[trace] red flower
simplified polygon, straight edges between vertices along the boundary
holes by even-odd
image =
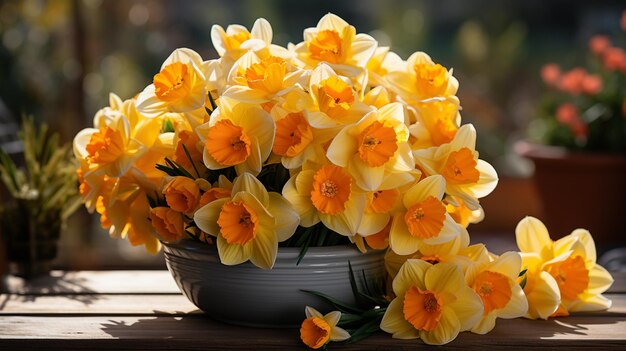
[[[555,87],[561,75],[560,67],[557,64],[551,63],[543,66],[541,70],[541,77],[545,84],[549,86]]]
[[[594,35],[589,41],[589,49],[595,54],[599,56],[602,56],[606,51],[608,49],[611,47],[611,43],[609,38],[607,36],[601,35]]]

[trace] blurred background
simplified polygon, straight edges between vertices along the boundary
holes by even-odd
[[[452,69],[460,82],[459,97],[463,107],[463,123],[473,123],[478,130],[478,149],[482,158],[494,165],[502,179],[496,191],[482,201],[486,214],[485,222],[470,227],[470,233],[480,238],[487,237],[507,248],[514,248],[514,225],[525,215],[537,215],[541,212],[534,188],[528,179],[533,167],[512,152],[512,143],[524,137],[536,114],[537,103],[543,90],[539,72],[542,65],[555,61],[569,68],[584,60],[588,39],[595,34],[623,35],[619,25],[624,2],[606,0],[586,1],[509,1],[495,0],[475,1],[451,0],[427,1],[396,0],[322,1],[259,0],[223,1],[163,0],[141,1],[91,0],[1,0],[0,5],[0,119],[1,127],[0,142],[8,152],[20,152],[15,133],[21,115],[30,114],[47,123],[68,142],[80,130],[90,125],[95,111],[108,104],[108,92],[115,92],[123,99],[133,96],[149,84],[165,58],[177,47],[192,47],[205,59],[218,57],[209,39],[212,24],[241,24],[250,28],[257,17],[264,17],[272,24],[275,44],[300,43],[305,28],[314,26],[324,14],[332,11],[357,28],[357,32],[368,33],[405,59],[414,51],[425,51],[437,62]],[[72,269],[135,267],[164,267],[162,257],[149,255],[123,241],[109,239],[107,233],[99,229],[98,222],[82,209],[71,219],[63,240],[56,266]]]

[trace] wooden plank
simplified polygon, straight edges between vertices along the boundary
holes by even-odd
[[[174,316],[144,317],[0,317],[0,349],[26,347],[30,349],[49,349],[55,345],[63,349],[106,349],[125,348],[156,349],[232,350],[252,348],[282,350],[305,349],[300,343],[298,329],[257,329],[222,325],[201,315],[193,315],[184,317]],[[464,333],[443,349],[457,350],[480,349],[500,350],[511,349],[542,349],[558,347],[569,350],[588,349],[626,349],[624,334],[626,323],[623,317],[571,317],[545,321],[534,321],[522,319],[499,320],[495,329],[488,335]],[[333,345],[335,350],[354,350],[395,349],[399,350],[432,349],[442,350],[442,348],[427,348],[418,340],[396,340],[381,332],[357,344],[343,346]]]
[[[96,294],[62,295],[45,296],[41,295],[18,295],[0,294],[0,315],[62,315],[160,315],[167,314],[184,315],[190,313],[201,313],[183,294],[150,295],[118,295]],[[580,314],[584,316],[599,315],[626,316],[626,294],[609,294],[605,296],[613,301],[613,306],[607,311],[592,312]]]
[[[153,295],[115,295],[93,294],[61,295],[44,296],[40,295],[17,295],[1,294],[0,299],[0,315],[120,315],[151,315],[201,313],[186,297],[181,294]]]
[[[28,281],[12,276],[7,277],[2,291],[16,294],[41,295],[76,294],[115,294],[119,293],[130,294],[164,294],[180,292],[169,271],[163,270],[156,271],[53,271],[50,276],[41,277]]]

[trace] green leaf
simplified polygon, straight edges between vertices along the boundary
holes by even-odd
[[[356,314],[360,314],[366,311],[359,308],[345,303],[338,300],[326,294],[320,292],[308,290],[300,290],[313,295],[321,298],[332,305],[338,310],[343,313]]]
[[[166,133],[175,132],[175,130],[174,126],[172,122],[168,117],[167,119],[165,119],[162,126],[161,133]]]
[[[211,106],[212,111],[216,111],[214,110],[218,108],[218,107],[211,93],[212,92],[208,92],[208,96]]]
[[[190,154],[185,144],[181,144],[185,153],[185,154],[192,166],[198,177],[198,178],[201,177],[199,172],[197,168],[196,167],[195,163]]]
[[[524,276],[524,277],[520,283],[520,286],[523,290],[527,282],[527,276]]]

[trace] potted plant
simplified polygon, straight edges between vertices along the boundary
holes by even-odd
[[[2,240],[4,240],[11,273],[27,278],[48,273],[51,268],[50,263],[57,255],[57,242],[66,219],[82,204],[76,186],[76,166],[68,145],[59,146],[58,135],[49,133],[46,125],[36,126],[33,118],[24,118],[19,136],[23,144],[23,161],[17,163],[4,151],[0,149],[0,177],[4,186],[3,193],[9,198],[3,199],[0,209],[0,231]],[[24,164],[24,170],[18,164]]]
[[[626,222],[623,218],[626,208],[624,200],[626,193],[626,94],[626,53],[623,48],[614,46],[609,37],[598,35],[589,40],[590,62],[587,68],[579,67],[563,72],[557,64],[549,64],[542,67],[541,76],[548,89],[540,106],[541,118],[534,128],[540,144],[520,143],[517,147],[521,154],[531,159],[535,165],[535,181],[543,206],[544,220],[557,236],[563,236],[580,227],[588,228],[595,234],[600,251],[625,243]]]

